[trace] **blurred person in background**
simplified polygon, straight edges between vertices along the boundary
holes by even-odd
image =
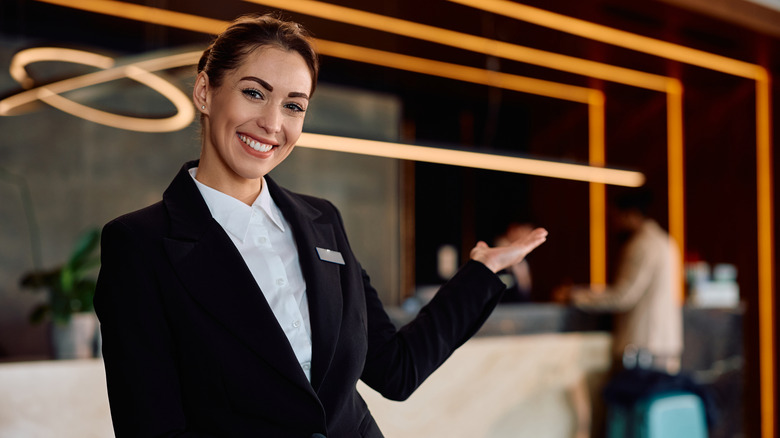
[[[656,221],[646,216],[652,200],[652,194],[644,189],[629,190],[617,198],[612,213],[612,221],[625,242],[622,247],[614,281],[605,287],[595,286],[578,286],[561,288],[555,292],[558,300],[569,301],[576,307],[589,312],[606,312],[614,314],[613,341],[613,358],[620,367],[625,360],[629,366],[636,365],[673,374],[679,372],[683,347],[682,302],[682,287],[679,254],[675,243]]]

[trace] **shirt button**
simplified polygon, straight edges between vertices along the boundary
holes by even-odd
[[[292,323],[292,324],[294,328],[296,328],[300,327],[301,323],[299,320],[297,320]]]
[[[285,284],[285,280],[281,278],[280,278],[276,280],[276,284],[280,286],[286,285]]]
[[[265,237],[260,237],[259,239],[259,243],[264,244],[267,242],[267,238]]]
[[[302,364],[302,368],[305,370],[310,370],[311,366],[312,365],[308,362]]]

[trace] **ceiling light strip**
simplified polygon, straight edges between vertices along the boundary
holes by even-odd
[[[408,160],[436,163],[549,177],[632,187],[642,186],[646,177],[639,172],[618,169],[508,156],[403,144],[308,133],[303,133],[297,143],[297,146],[341,152]]]
[[[559,83],[455,64],[421,58],[325,40],[317,40],[316,44],[319,52],[326,55],[366,63],[467,82],[515,91],[555,98],[581,103],[588,103],[593,90],[588,88]]]
[[[248,2],[296,12],[307,15],[427,41],[471,51],[592,77],[658,91],[665,91],[667,77],[541,50],[413,22],[313,0],[243,0]]]
[[[515,2],[503,0],[448,0],[448,1],[489,12],[589,39],[681,62],[755,80],[758,74],[756,65],[742,61],[660,40],[605,26]]]
[[[71,8],[129,19],[149,23],[169,26],[196,32],[204,32],[210,34],[219,34],[229,25],[226,21],[142,5],[111,0],[35,0],[37,1]]]

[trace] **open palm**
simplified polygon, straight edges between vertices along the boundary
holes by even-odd
[[[471,259],[478,261],[484,264],[492,271],[496,273],[523,260],[529,253],[545,241],[548,233],[544,228],[536,228],[521,236],[506,246],[496,247],[490,247],[483,241],[478,242],[475,247],[471,250],[470,255]]]

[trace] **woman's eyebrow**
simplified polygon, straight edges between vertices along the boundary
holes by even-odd
[[[294,97],[303,98],[308,100],[309,98],[309,97],[306,93],[300,92],[290,92],[288,95],[288,97]]]
[[[243,81],[246,80],[257,82],[258,84],[264,88],[269,91],[273,91],[273,86],[272,86],[268,83],[262,79],[252,76],[245,76],[247,77],[243,77],[239,80]]]
[[[264,80],[257,77],[251,76],[241,77],[240,81],[247,80],[257,82],[261,86],[270,92],[274,91],[273,90],[273,86]],[[305,93],[301,92],[290,92],[287,97],[292,97],[303,98],[308,100],[309,96]]]

